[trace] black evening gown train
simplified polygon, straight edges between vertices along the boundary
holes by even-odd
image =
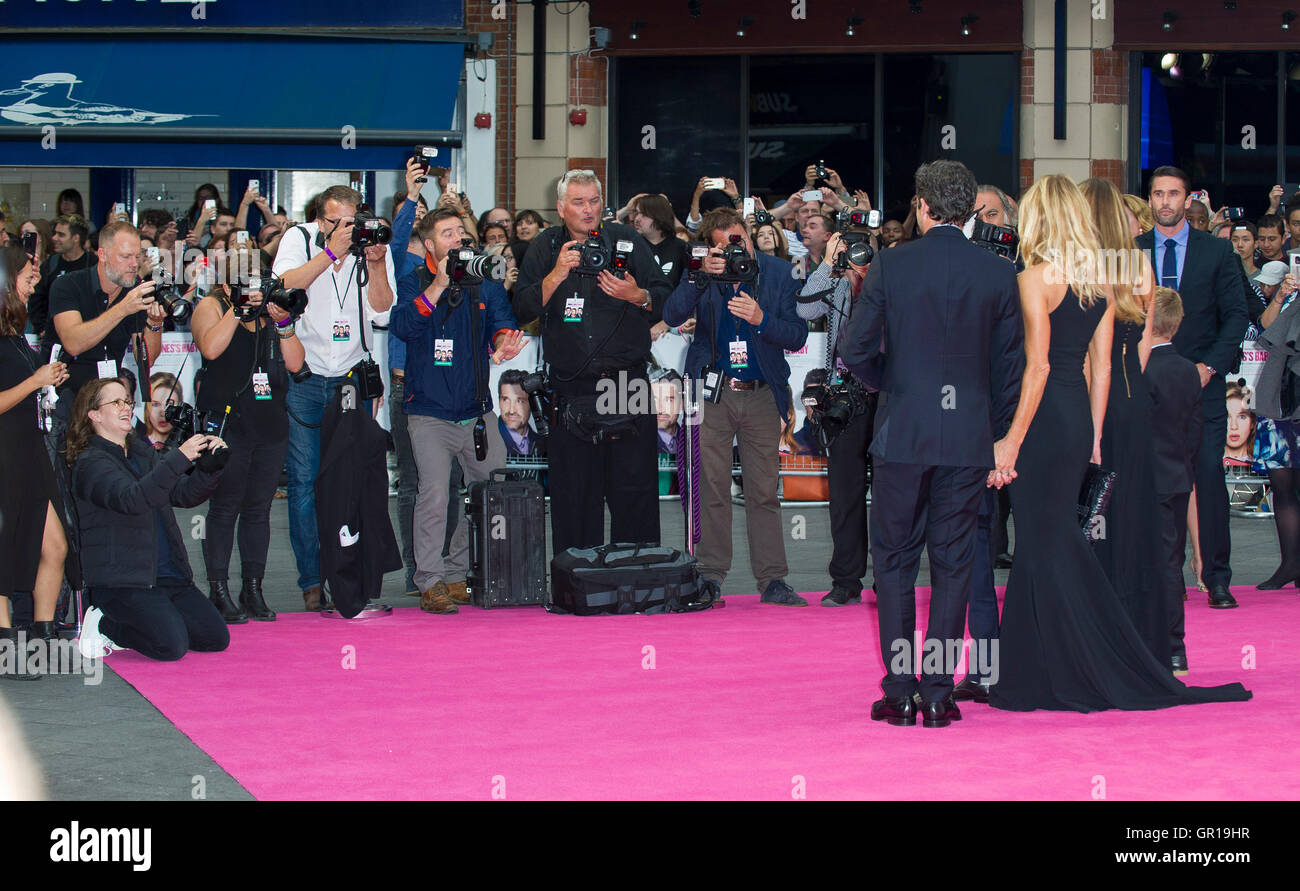
[[[1169,664],[1171,655],[1169,625],[1162,586],[1161,534],[1159,504],[1154,481],[1152,434],[1153,403],[1140,365],[1139,346],[1143,331],[1142,323],[1115,320],[1110,387],[1101,445],[1102,467],[1117,473],[1115,487],[1094,547],[1105,573],[1143,641],[1160,664]]]
[[[1087,386],[1081,369],[1088,344],[1106,309],[1101,299],[1085,310],[1070,289],[1051,314],[1050,373],[1043,395],[1016,461],[1018,477],[1010,488],[1017,538],[1015,559],[1007,587],[998,653],[999,679],[991,689],[990,705],[1019,712],[1040,709],[1087,711],[1111,709],[1155,709],[1190,703],[1248,700],[1252,694],[1237,683],[1212,688],[1186,687],[1148,650],[1080,528],[1076,512],[1077,498],[1091,456],[1093,436]]]

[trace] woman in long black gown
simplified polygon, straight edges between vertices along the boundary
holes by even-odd
[[[1106,270],[1114,316],[1110,384],[1101,440],[1101,466],[1118,474],[1104,522],[1096,528],[1094,548],[1101,565],[1143,641],[1160,664],[1171,664],[1171,639],[1161,580],[1159,505],[1154,482],[1154,454],[1152,442],[1152,400],[1143,374],[1151,346],[1149,302],[1155,290],[1146,255],[1135,247],[1121,193],[1109,180],[1094,178],[1080,183],[1080,191],[1088,204],[1102,248],[1119,261]]]
[[[27,320],[26,305],[39,278],[32,261],[17,245],[0,247],[0,637],[11,642],[11,654],[26,642],[11,625],[10,596],[17,592],[33,592],[34,621],[25,639],[40,638],[49,642],[55,635],[54,613],[69,551],[62,523],[62,502],[38,420],[37,399],[42,387],[62,384],[67,378],[66,365],[58,362],[38,367],[37,354],[31,350],[23,333]],[[0,676],[27,679],[40,676],[24,671],[10,655],[0,667]]]
[[[1096,229],[1078,187],[1067,177],[1056,174],[1037,181],[1021,202],[1021,251],[1028,268],[1019,278],[1026,331],[1026,366],[1018,407],[1007,437],[996,443],[991,483],[1010,481],[1013,513],[1017,520],[1017,554],[1007,587],[998,654],[1000,679],[991,689],[990,705],[1007,710],[1055,710],[1152,709],[1187,703],[1249,699],[1251,694],[1238,683],[1212,688],[1187,688],[1148,651],[1081,531],[1076,514],[1077,499],[1089,460],[1100,460],[1100,436],[1109,386],[1113,313],[1105,287],[1077,279],[1070,264],[1048,262],[1053,258],[1074,258],[1097,247]],[[1085,352],[1091,358],[1092,398],[1082,371]]]

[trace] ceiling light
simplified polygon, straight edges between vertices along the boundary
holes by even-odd
[[[961,17],[961,34],[964,38],[970,36],[971,30],[971,26],[978,21],[978,16],[972,14]]]
[[[744,37],[746,33],[746,29],[752,27],[754,20],[751,16],[742,16],[738,22],[736,34],[739,37]]]
[[[1289,30],[1291,22],[1295,20],[1297,16],[1296,12],[1293,10],[1286,10],[1282,15],[1282,30]]]
[[[647,23],[643,20],[637,20],[632,23],[629,36],[631,40],[637,40],[639,35],[638,33],[640,29],[644,27]]]
[[[846,36],[852,37],[855,36],[855,27],[863,23],[863,18],[860,16],[855,14],[848,18],[847,23]]]
[[[920,14],[922,11],[921,0],[909,0],[909,11],[914,14]]]
[[[688,0],[688,13],[693,18],[699,18],[702,14],[703,5],[702,0]]]
[[[1178,19],[1178,13],[1174,11],[1166,11],[1163,15],[1163,20],[1162,29],[1167,32],[1172,31],[1174,22]]]

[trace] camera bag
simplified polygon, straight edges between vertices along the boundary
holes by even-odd
[[[542,605],[546,599],[545,554],[545,509],[543,488],[537,481],[521,479],[516,471],[491,470],[488,480],[469,482],[465,506],[469,544],[467,591],[474,605],[485,609],[501,606]]]
[[[551,564],[552,591],[547,611],[583,615],[676,612],[706,609],[712,605],[712,599],[701,595],[702,580],[695,558],[674,548],[638,543],[613,543],[590,549],[570,548],[554,557]]]

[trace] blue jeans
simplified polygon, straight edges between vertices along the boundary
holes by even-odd
[[[303,590],[320,585],[319,547],[314,487],[319,472],[321,456],[321,430],[304,424],[320,425],[326,405],[332,400],[344,377],[326,377],[314,374],[302,383],[290,382],[285,404],[290,414],[287,466],[289,521],[290,537],[299,575],[298,586]]]

